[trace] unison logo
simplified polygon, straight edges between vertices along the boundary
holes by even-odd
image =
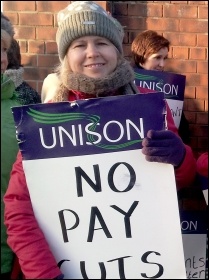
[[[159,81],[159,78],[149,75],[140,74],[135,72],[135,77],[137,81],[137,86],[144,88],[147,88],[152,90],[164,92],[166,95],[170,95],[170,99],[173,95],[175,98],[178,96],[178,85],[171,84],[169,83],[165,83],[162,78]]]
[[[53,149],[58,145],[64,148],[67,138],[67,142],[74,146],[93,145],[103,149],[115,150],[127,147],[135,144],[141,142],[144,137],[144,131],[143,118],[139,118],[137,124],[127,118],[123,123],[117,120],[111,120],[101,125],[100,122],[100,116],[91,114],[81,113],[46,113],[30,108],[27,114],[31,116],[35,122],[42,124],[51,126],[51,130],[49,135],[49,130],[45,131],[46,127],[47,126],[39,127],[39,133],[41,145],[47,149]],[[67,123],[67,125],[60,125],[63,123]],[[49,144],[49,139],[51,139]]]

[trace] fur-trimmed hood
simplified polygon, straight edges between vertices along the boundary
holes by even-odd
[[[56,74],[50,74],[44,81],[41,94],[42,102],[46,102],[50,100],[57,102],[68,100],[67,95],[69,90],[72,90],[92,95],[96,97],[107,96],[112,94],[110,93],[119,91],[118,95],[119,94],[123,95],[128,94],[134,94],[138,92],[138,91],[134,83],[134,73],[132,68],[127,60],[123,59],[117,67],[114,72],[110,74],[104,78],[91,78],[86,76],[86,75],[69,72],[60,77]]]

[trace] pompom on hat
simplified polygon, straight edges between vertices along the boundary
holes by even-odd
[[[58,28],[56,36],[56,40],[58,47],[58,51],[60,60],[63,60],[71,43],[76,39],[83,36],[99,36],[107,38],[111,42],[112,42],[119,52],[119,53],[123,54],[123,50],[122,43],[124,35],[123,28],[119,22],[115,19],[99,5],[92,1],[75,1],[59,12],[57,18],[58,24]]]

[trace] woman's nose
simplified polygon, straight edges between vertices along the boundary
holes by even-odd
[[[161,59],[159,63],[159,66],[163,68],[165,65],[165,60],[163,59]]]
[[[99,51],[98,47],[94,44],[88,44],[86,51],[87,52],[87,56],[90,57],[95,57],[99,56]]]

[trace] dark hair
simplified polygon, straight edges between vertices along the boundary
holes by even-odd
[[[14,38],[11,43],[11,45],[9,49],[8,50],[7,57],[8,55],[8,64],[7,69],[18,69],[22,66],[21,63],[21,58],[20,47],[18,43]]]
[[[131,47],[131,53],[132,51],[133,58],[135,65],[137,65],[144,64],[147,58],[151,55],[158,52],[161,48],[167,47],[169,52],[170,44],[170,43],[167,39],[160,35],[156,32],[151,30],[148,30],[138,34],[133,41]]]

